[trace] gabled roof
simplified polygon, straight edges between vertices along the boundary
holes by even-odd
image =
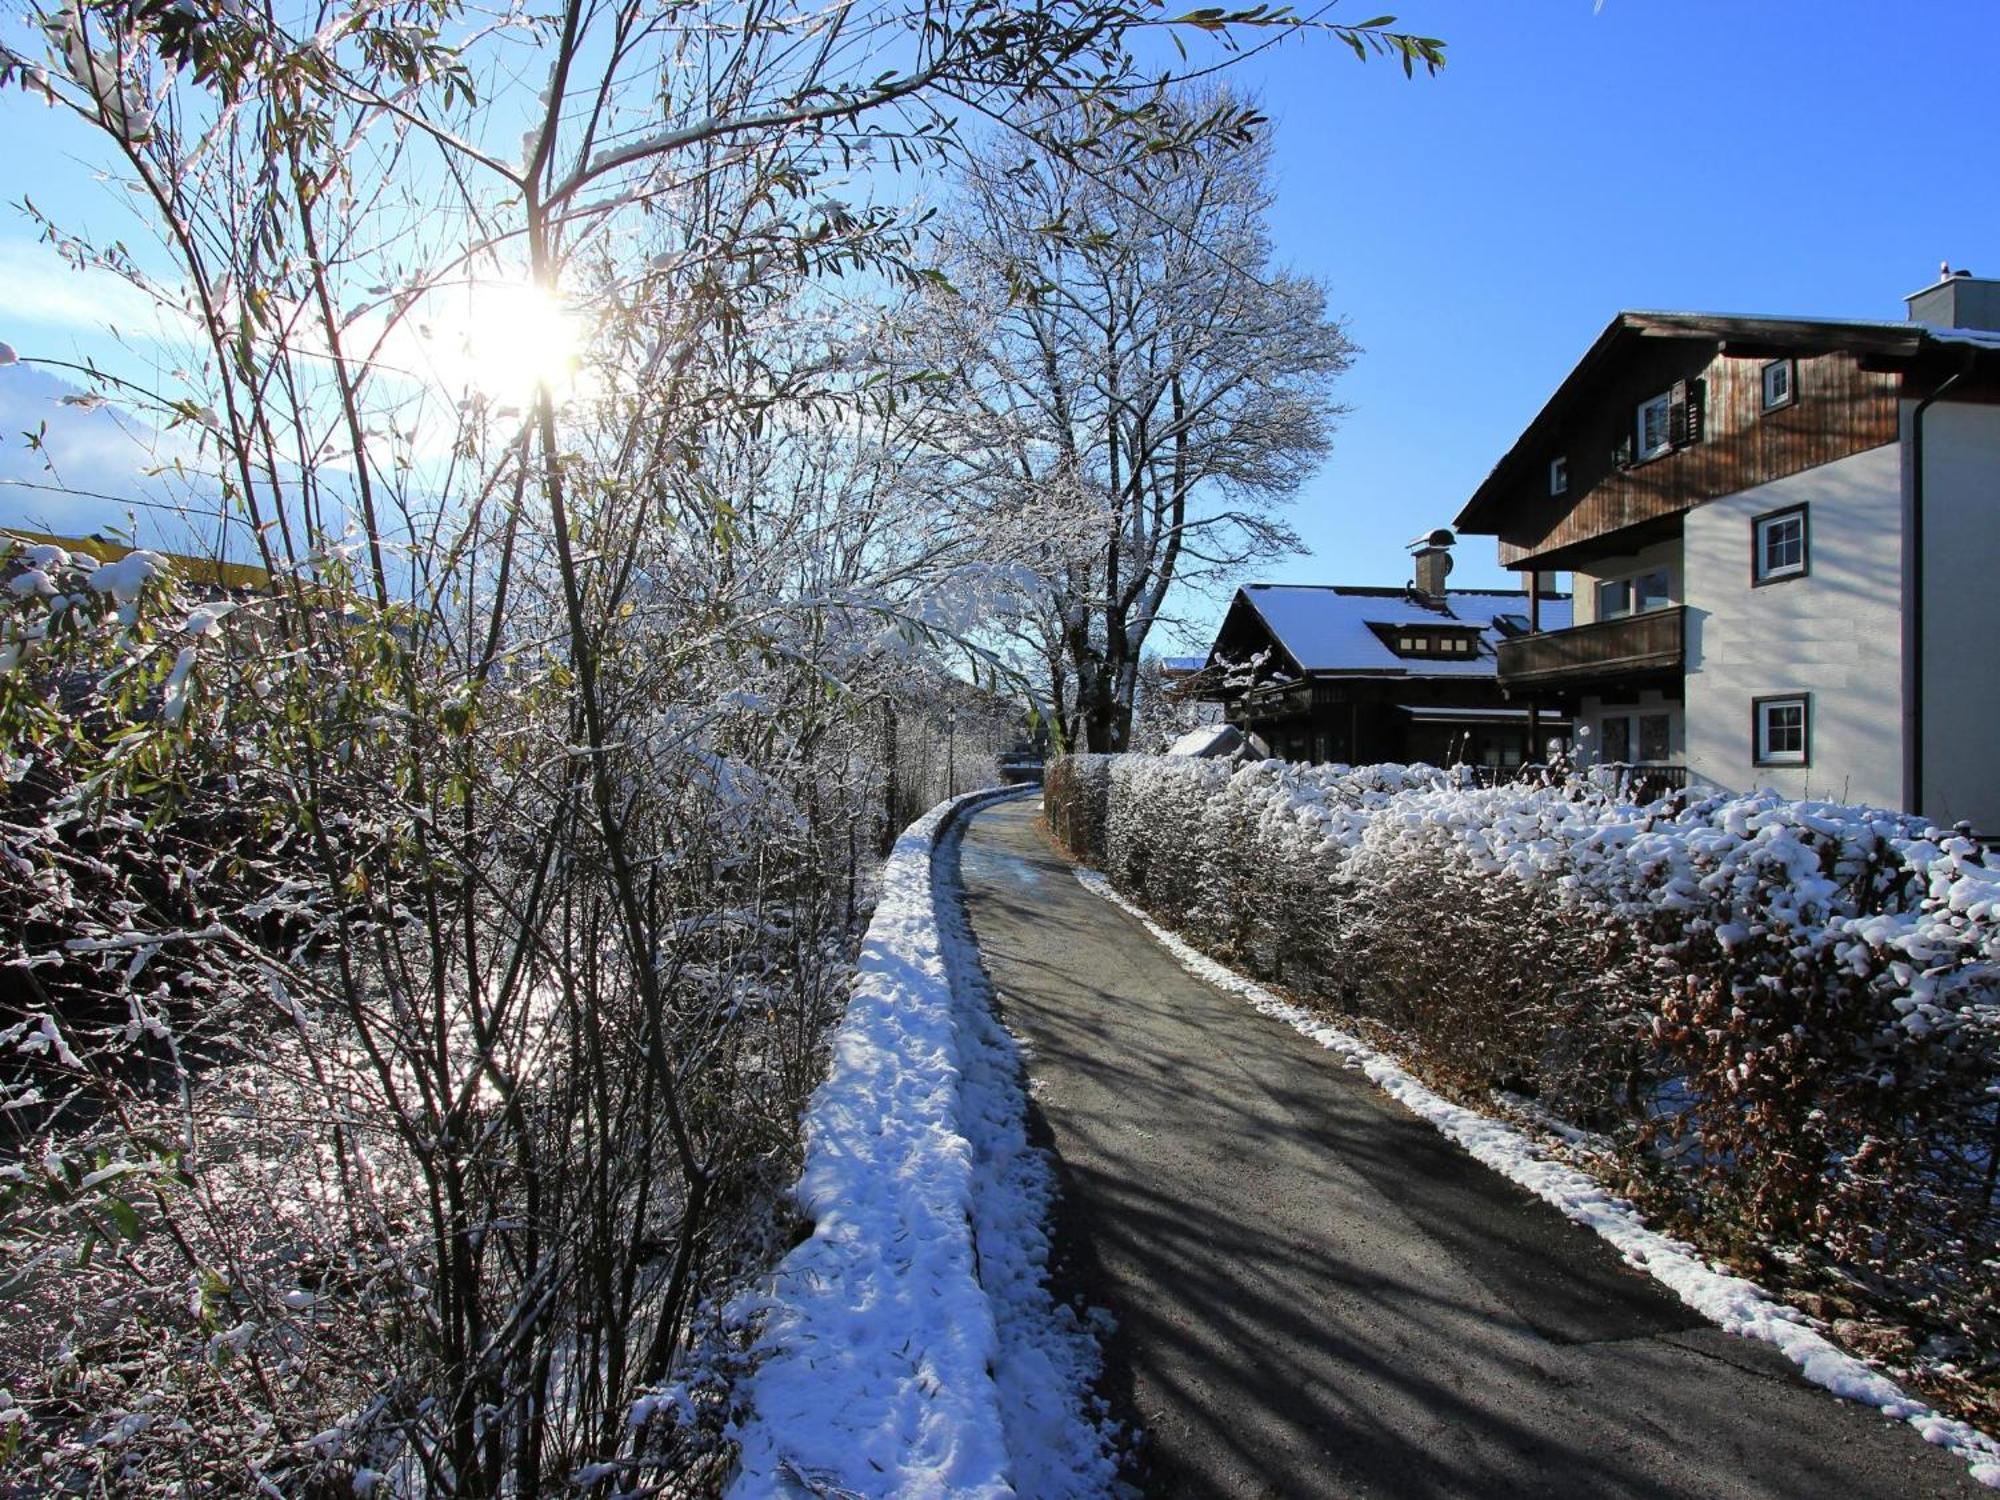
[[[1892,365],[1972,350],[2000,351],[2000,332],[1972,329],[1943,329],[1908,321],[1773,318],[1658,311],[1628,311],[1617,314],[1469,500],[1453,524],[1461,532],[1492,534],[1498,508],[1527,467],[1543,464],[1558,429],[1577,407],[1594,398],[1608,369],[1629,354],[1644,339],[1710,340],[1725,350],[1768,351],[1773,358],[1790,353],[1846,351]]]
[[[1285,670],[1298,675],[1353,674],[1417,677],[1492,677],[1495,672],[1495,643],[1505,635],[1495,620],[1504,615],[1527,616],[1529,604],[1526,590],[1448,590],[1437,608],[1405,589],[1256,583],[1239,589],[1208,661],[1212,664],[1232,621],[1247,610],[1283,655]],[[1480,637],[1480,651],[1464,659],[1403,657],[1385,642],[1373,626],[1477,629]],[[1543,593],[1540,613],[1544,630],[1563,628],[1571,623],[1570,597]]]

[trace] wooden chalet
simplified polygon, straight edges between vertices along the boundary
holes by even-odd
[[[1569,598],[1549,592],[1445,589],[1442,578],[1449,561],[1439,546],[1418,553],[1418,583],[1402,588],[1257,583],[1236,593],[1207,659],[1205,696],[1223,702],[1227,718],[1278,758],[1326,763],[1424,762],[1509,768],[1541,760],[1548,738],[1567,736],[1568,721],[1502,695],[1495,668],[1502,642],[1569,623]]]

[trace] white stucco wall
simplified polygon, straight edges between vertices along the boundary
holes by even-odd
[[[1891,444],[1696,507],[1685,516],[1681,599],[1688,605],[1685,735],[1687,764],[1694,777],[1733,791],[1769,785],[1784,794],[1898,807],[1902,800],[1901,444]],[[1752,699],[1797,691],[1811,694],[1810,764],[1800,767],[1754,766]],[[1752,518],[1802,501],[1809,506],[1809,575],[1752,587]]]
[[[1925,521],[1923,701],[1924,711],[1922,812],[1945,824],[1967,819],[1981,833],[2000,834],[2000,629],[1996,629],[1996,604],[2000,604],[2000,408],[1946,401],[1932,405],[1925,418]]]

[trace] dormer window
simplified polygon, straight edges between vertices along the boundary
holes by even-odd
[[[1566,495],[1568,488],[1567,461],[1566,456],[1557,456],[1551,460],[1549,467],[1548,492],[1552,497]]]
[[[1420,659],[1468,660],[1478,655],[1480,650],[1480,637],[1476,627],[1460,626],[1434,629],[1390,626],[1379,624],[1372,627],[1380,639],[1401,657]]]

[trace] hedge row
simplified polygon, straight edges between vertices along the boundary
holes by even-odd
[[[1634,1190],[1715,1245],[1797,1247],[1824,1270],[1918,1316],[1952,1353],[2000,1348],[2000,1225],[1994,1174],[2000,1134],[2000,871],[1971,840],[1878,810],[1748,795],[1634,806],[1589,784],[1479,789],[1429,767],[1309,767],[1134,756],[1073,756],[1050,767],[1046,805],[1057,838],[1157,916],[1247,972],[1399,1032],[1436,1079],[1475,1098],[1503,1088],[1603,1137]]]

